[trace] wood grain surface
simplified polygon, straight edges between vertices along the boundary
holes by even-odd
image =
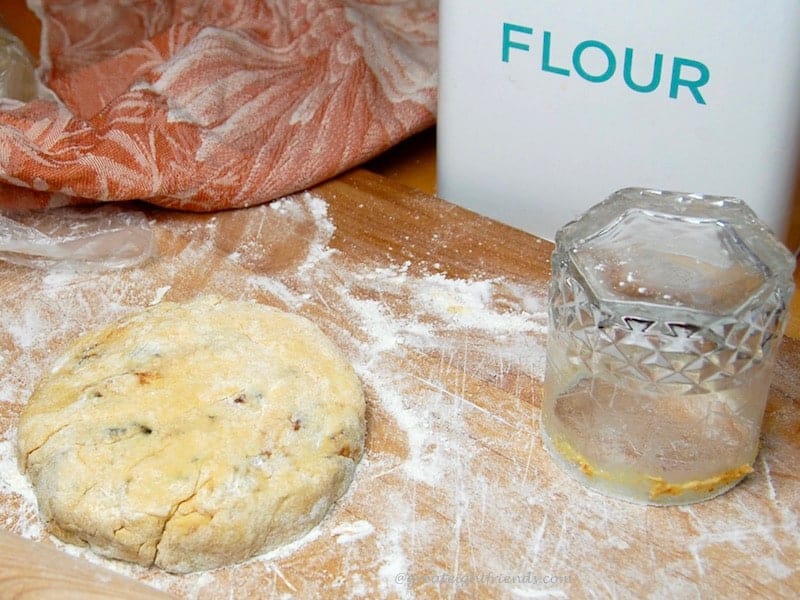
[[[13,447],[15,417],[38,376],[76,334],[161,299],[180,300],[204,293],[257,300],[300,313],[317,322],[351,359],[366,389],[368,404],[367,452],[351,489],[312,533],[298,544],[256,560],[206,573],[178,576],[100,559],[88,551],[62,546],[44,534],[21,475],[4,466],[7,480],[0,485],[0,521],[4,530],[36,541],[5,535],[0,546],[0,565],[13,577],[0,577],[0,597],[19,598],[66,590],[77,581],[103,581],[110,598],[129,588],[96,573],[108,568],[180,598],[267,597],[553,597],[792,597],[800,593],[800,482],[796,470],[800,430],[800,342],[784,340],[764,425],[763,448],[752,475],[730,492],[710,502],[675,508],[644,507],[616,501],[588,492],[555,467],[542,448],[538,430],[546,323],[544,312],[550,244],[364,170],[356,171],[311,191],[264,207],[207,215],[187,215],[132,206],[150,215],[158,240],[158,255],[137,270],[81,274],[43,272],[0,264],[1,350],[4,372],[0,381],[0,438],[6,451]],[[28,544],[68,551],[82,567],[69,572],[45,555],[34,557]]]
[[[366,165],[367,169],[395,181],[430,194],[436,194],[436,131],[435,127],[399,144]],[[38,58],[41,27],[37,18],[27,7],[25,0],[5,0],[0,6],[0,24],[4,23],[15,34],[22,40],[34,57]],[[797,169],[797,181],[793,198],[787,244],[794,253],[800,252],[800,165]],[[789,320],[786,331],[787,336],[800,340],[800,294],[795,294],[792,303]],[[800,267],[795,271],[795,284],[800,289]],[[449,200],[457,202],[458,199],[450,198]]]
[[[171,597],[138,582],[82,560],[68,556],[63,553],[35,542],[24,539],[0,529],[0,596],[5,600],[27,599],[46,600],[88,600],[97,599],[140,600],[167,598]]]
[[[153,220],[159,255],[134,271],[76,275],[44,273],[0,263],[0,458],[0,584],[0,598],[135,598],[172,596],[191,598],[270,597],[490,597],[494,598],[739,597],[787,598],[800,596],[800,477],[796,474],[800,447],[800,340],[800,300],[796,294],[789,330],[780,353],[765,420],[761,451],[754,473],[732,491],[713,501],[687,507],[657,508],[628,505],[588,492],[555,468],[541,447],[538,431],[544,344],[543,304],[552,245],[431,197],[435,190],[435,133],[432,129],[367,165],[385,178],[359,170],[275,206],[201,216],[145,209]],[[253,299],[304,314],[319,324],[350,355],[366,387],[368,399],[368,449],[351,490],[303,543],[254,561],[208,573],[177,577],[97,558],[90,551],[61,546],[42,530],[30,493],[12,461],[16,417],[38,375],[76,334],[163,298],[181,300],[201,293]],[[0,14],[35,54],[38,50],[38,23],[21,0],[0,3]]]

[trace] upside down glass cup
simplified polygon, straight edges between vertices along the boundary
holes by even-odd
[[[541,427],[545,448],[567,473],[594,490],[632,502],[661,505],[684,504],[709,499],[728,490],[750,473],[759,449],[759,439],[775,355],[782,336],[793,285],[794,258],[745,204],[737,199],[630,188],[618,191],[557,232],[548,302],[550,325]]]

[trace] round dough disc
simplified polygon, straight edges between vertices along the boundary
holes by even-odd
[[[320,330],[307,319],[258,304],[205,297],[185,304],[164,302],[79,339],[38,384],[19,421],[19,458],[33,484],[47,529],[64,541],[89,546],[99,554],[177,572],[189,572],[238,562],[296,539],[317,524],[352,482],[355,466],[364,452],[365,404],[360,384],[351,366]]]

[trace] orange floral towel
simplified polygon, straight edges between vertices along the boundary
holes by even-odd
[[[31,207],[136,199],[178,209],[207,211],[262,203],[318,183],[364,161],[435,121],[437,0],[143,0],[40,0],[28,2],[42,19],[42,76],[60,100],[0,101],[0,182],[0,205]]]

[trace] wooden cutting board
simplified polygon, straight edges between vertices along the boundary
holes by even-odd
[[[608,499],[585,490],[555,467],[542,448],[538,424],[544,363],[549,243],[361,170],[310,191],[266,206],[211,215],[189,215],[146,209],[156,234],[159,255],[134,270],[100,273],[43,272],[0,263],[0,529],[0,598],[75,592],[75,597],[142,597],[141,582],[180,598],[299,597],[563,597],[793,597],[800,594],[800,478],[796,472],[800,437],[800,342],[784,340],[765,421],[762,451],[752,475],[725,496],[702,504],[671,508],[642,507]],[[162,299],[183,300],[204,293],[257,300],[305,315],[319,324],[353,361],[368,397],[367,452],[351,488],[317,528],[298,543],[246,563],[205,573],[177,576],[105,560],[53,540],[43,532],[29,487],[13,461],[16,416],[39,376],[75,335]],[[59,554],[36,555],[34,547]]]

